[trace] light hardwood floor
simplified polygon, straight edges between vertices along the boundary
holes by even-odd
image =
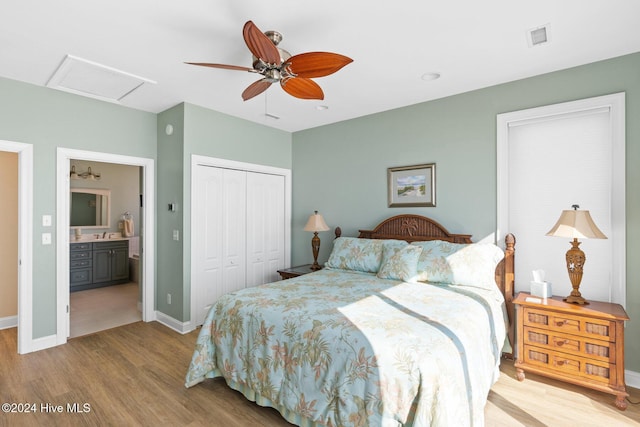
[[[274,409],[259,407],[228,387],[221,379],[210,380],[188,389],[184,388],[184,379],[198,331],[181,335],[156,322],[147,323],[139,322],[73,339],[64,345],[24,355],[16,354],[16,328],[0,331],[0,402],[35,403],[38,413],[0,414],[0,426],[192,426],[290,426]],[[501,377],[491,390],[485,411],[487,427],[500,426],[581,426],[640,426],[640,405],[631,405],[624,413],[613,406],[613,396],[528,374],[524,382],[515,381],[512,361],[503,360]],[[65,413],[42,413],[42,405],[63,405]],[[67,404],[75,404],[90,411],[82,413],[67,413]],[[630,389],[631,401],[640,401],[640,390]]]

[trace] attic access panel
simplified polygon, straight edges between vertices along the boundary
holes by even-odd
[[[141,77],[100,64],[67,54],[63,61],[46,84],[47,87],[56,89],[111,102],[119,102],[125,97],[146,83],[155,84],[155,81]]]

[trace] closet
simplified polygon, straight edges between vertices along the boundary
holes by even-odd
[[[197,164],[193,171],[192,216],[192,259],[193,267],[191,289],[194,294],[196,325],[202,324],[207,311],[220,296],[239,289],[264,284],[278,279],[277,270],[285,267],[285,176]]]

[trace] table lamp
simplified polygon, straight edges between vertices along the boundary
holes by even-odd
[[[603,239],[608,238],[597,227],[592,219],[588,210],[578,210],[579,205],[572,205],[573,210],[563,210],[559,219],[552,229],[545,234],[548,236],[573,238],[572,247],[566,252],[566,263],[573,290],[569,296],[563,299],[565,302],[583,305],[589,303],[580,295],[579,288],[583,273],[583,268],[586,258],[584,253],[579,247],[580,243],[577,238],[588,239],[588,238]]]
[[[309,231],[314,233],[311,244],[314,258],[314,261],[310,269],[314,271],[321,269],[321,267],[317,261],[320,245],[320,239],[318,236],[318,231],[326,231],[330,229],[326,224],[322,216],[316,210],[309,218],[304,228],[304,231]]]

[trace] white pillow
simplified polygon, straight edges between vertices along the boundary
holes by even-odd
[[[477,287],[488,289],[495,289],[495,270],[498,264],[504,257],[504,253],[497,245],[484,243],[464,244],[458,244],[437,240],[425,242],[414,242],[413,245],[422,246],[422,252],[418,261],[417,271],[418,281],[438,282]]]

